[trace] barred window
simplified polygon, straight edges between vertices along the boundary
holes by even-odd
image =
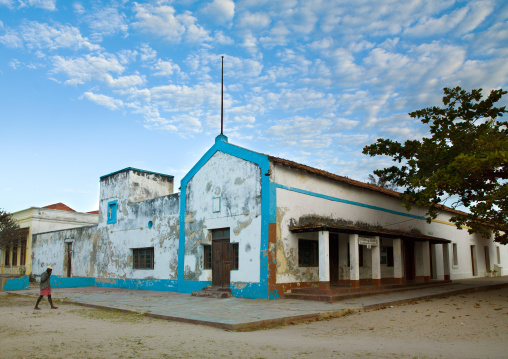
[[[299,239],[298,258],[300,268],[301,267],[319,267],[318,246],[318,241],[313,240],[309,240]]]
[[[153,247],[149,248],[133,248],[133,269],[154,269],[154,248]]]

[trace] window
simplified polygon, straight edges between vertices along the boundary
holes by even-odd
[[[154,269],[154,248],[153,247],[149,248],[137,248],[133,249],[133,269]]]
[[[117,223],[117,202],[116,200],[108,203],[107,216],[107,224]]]
[[[231,270],[238,270],[239,268],[239,244],[237,243],[233,243],[231,244],[232,248],[232,257],[233,255],[232,262],[232,266]]]
[[[386,247],[387,251],[386,253],[387,255],[387,267],[394,267],[394,260],[393,251],[393,247]]]
[[[212,230],[212,238],[213,240],[224,239],[229,239],[230,237],[230,229],[228,228],[225,228],[221,229],[216,229]]]
[[[458,258],[457,247],[457,243],[453,243],[452,246],[453,266],[458,266]]]
[[[212,269],[212,254],[211,245],[203,245],[204,251],[204,256],[203,261],[204,259],[203,268],[204,269]]]
[[[26,253],[27,241],[25,240],[24,239],[21,243],[20,263],[20,265],[25,265],[26,263]]]
[[[318,246],[318,241],[310,240],[299,239],[298,258],[300,267],[319,267]]]

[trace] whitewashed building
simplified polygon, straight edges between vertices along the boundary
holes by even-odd
[[[508,247],[455,228],[449,220],[455,211],[446,209],[431,223],[425,222],[425,209],[405,210],[397,193],[286,160],[258,153],[229,143],[226,136],[219,135],[212,146],[181,181],[180,193],[173,194],[173,176],[129,168],[101,177],[101,193],[98,225],[33,235],[33,269],[41,272],[46,265],[52,264],[54,275],[67,278],[66,285],[79,284],[86,278],[89,285],[186,292],[200,290],[208,286],[229,288],[235,297],[277,299],[294,288],[315,287],[327,288],[334,285],[358,286],[466,278],[485,275],[508,264]]]

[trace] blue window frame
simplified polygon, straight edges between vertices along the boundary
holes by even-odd
[[[108,202],[107,215],[107,224],[117,223],[117,200],[114,201],[112,201]]]
[[[212,203],[212,212],[215,213],[219,213],[221,210],[221,198],[219,197],[214,197]]]

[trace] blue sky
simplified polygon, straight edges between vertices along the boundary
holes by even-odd
[[[11,212],[62,201],[79,212],[98,209],[99,177],[129,166],[174,175],[177,189],[181,178],[209,148],[220,131],[220,104],[221,58],[224,54],[224,131],[231,143],[364,181],[373,170],[390,164],[389,158],[370,158],[361,153],[363,147],[381,137],[401,140],[425,137],[427,129],[406,113],[441,102],[443,87],[482,88],[486,91],[508,85],[508,1],[399,0],[313,1],[280,0],[143,1],[0,0],[0,148],[1,152],[0,207]]]

